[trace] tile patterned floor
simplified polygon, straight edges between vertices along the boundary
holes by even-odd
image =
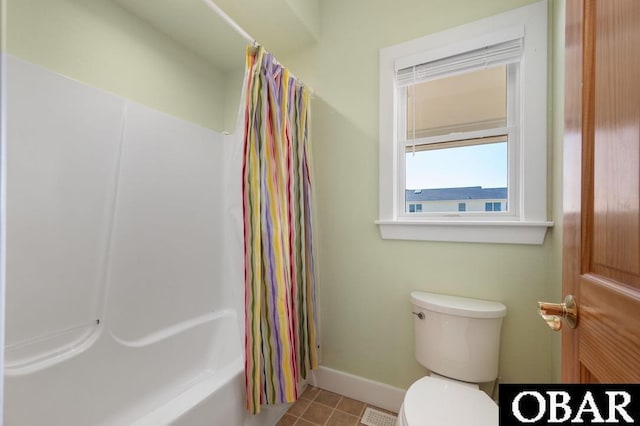
[[[358,401],[318,388],[309,385],[298,401],[291,406],[291,407],[279,421],[276,426],[355,426],[363,425],[360,420],[368,404]],[[375,407],[369,406],[378,410],[396,415],[397,414]]]

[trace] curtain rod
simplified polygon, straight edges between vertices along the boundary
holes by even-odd
[[[204,3],[213,11],[236,31],[240,35],[246,40],[253,46],[256,47],[258,46],[258,42],[252,37],[238,24],[227,14],[212,0],[203,0]],[[314,91],[312,87],[308,85],[291,73],[294,78],[309,89],[313,97]]]
[[[251,44],[256,47],[257,41],[252,37],[239,25],[228,15],[216,4],[211,0],[203,0],[206,5],[212,10],[221,18],[226,22],[238,33]]]

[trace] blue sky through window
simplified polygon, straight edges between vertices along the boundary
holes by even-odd
[[[406,153],[406,189],[423,189],[480,186],[484,188],[507,187],[507,142],[472,145],[468,146],[416,151],[415,155],[410,151]]]

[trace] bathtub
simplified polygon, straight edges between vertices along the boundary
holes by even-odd
[[[9,55],[7,59],[8,168],[7,213],[5,365],[4,426],[192,425],[197,426],[273,425],[287,406],[271,407],[258,416],[250,416],[245,409],[243,362],[243,256],[241,178],[241,144],[232,138],[79,82]]]
[[[273,425],[286,409],[286,406],[275,406],[256,416],[249,415],[244,408],[244,385],[243,362],[237,316],[235,310],[220,310],[184,322],[134,341],[125,341],[111,333],[107,322],[97,325],[88,348],[58,363],[51,358],[24,366],[8,364],[5,371],[6,388],[4,425],[10,426],[62,426],[117,425],[154,426]]]

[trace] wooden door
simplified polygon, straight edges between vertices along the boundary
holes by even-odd
[[[574,294],[578,303],[578,325],[574,330],[564,326],[562,340],[562,378],[564,382],[640,383],[640,30],[640,0],[567,0],[566,19],[564,190],[563,293]]]

